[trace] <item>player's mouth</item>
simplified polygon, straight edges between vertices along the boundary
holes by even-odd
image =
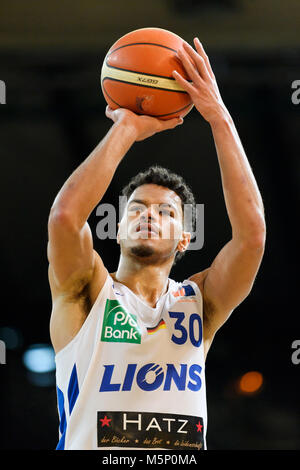
[[[159,234],[159,230],[153,224],[147,223],[143,223],[145,224],[138,224],[137,229],[136,227],[136,232],[146,233],[151,235],[158,236]]]

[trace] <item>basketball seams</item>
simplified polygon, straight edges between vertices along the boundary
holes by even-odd
[[[138,42],[136,43],[132,43],[120,46],[110,52],[108,52],[107,57],[118,50],[122,48],[123,48],[136,45],[151,45],[161,47],[172,51],[176,53],[177,53],[177,50],[160,44],[155,43],[143,42]]]
[[[113,66],[109,64],[108,63],[106,59],[105,64],[107,68],[109,68],[127,72],[143,75],[149,76],[150,77],[154,77],[172,80],[175,81],[175,79],[173,76],[169,76],[154,74],[149,73],[145,72],[138,72],[135,70],[127,69],[120,67]],[[188,81],[192,82],[191,80]]]
[[[106,61],[104,61],[101,72],[101,84],[106,78],[120,82],[131,84],[135,84],[138,86],[142,86],[154,89],[160,89],[168,91],[174,91],[183,93],[187,94],[186,90],[183,89],[176,81],[173,77],[164,76],[155,74],[146,73],[139,71],[127,69],[122,68],[109,65]]]
[[[155,87],[155,86],[139,84],[135,82],[126,81],[124,80],[120,80],[115,78],[109,77],[105,77],[102,79],[102,83],[103,85],[104,81],[109,80],[127,84],[140,87],[149,88],[157,90],[167,91],[170,92],[187,94],[187,92],[183,90],[177,90],[159,87]]]
[[[183,111],[187,108],[192,105],[192,101],[182,108],[176,110],[169,113],[157,115],[154,115],[148,114],[149,116],[158,118],[163,117],[170,116],[176,113]],[[109,99],[119,107],[122,108],[122,105],[115,101],[109,94],[103,85],[103,90]],[[129,84],[136,86],[142,86],[130,83]],[[101,82],[104,83],[103,82],[108,79],[105,79]],[[121,81],[121,83],[126,83],[122,81]],[[171,91],[169,90],[164,90],[167,91]],[[141,112],[140,114],[142,114]]]

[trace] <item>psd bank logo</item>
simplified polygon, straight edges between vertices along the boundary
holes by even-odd
[[[6,104],[6,86],[4,81],[0,80],[0,104]]]
[[[141,331],[137,323],[137,317],[134,315],[126,311],[117,300],[111,300],[107,299],[104,314],[101,337],[101,341],[106,342],[121,342],[141,344]]]

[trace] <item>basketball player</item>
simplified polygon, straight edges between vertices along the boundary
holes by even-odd
[[[192,193],[181,177],[157,166],[137,175],[123,191],[128,200],[118,228],[117,242],[120,246],[120,257],[117,270],[109,274],[100,256],[93,248],[92,237],[87,219],[104,195],[121,161],[134,142],[143,140],[160,131],[173,129],[183,121],[177,118],[163,121],[147,116],[138,116],[126,109],[106,110],[106,116],[114,122],[111,129],[91,154],[72,174],[59,192],[52,206],[48,221],[49,241],[48,245],[49,275],[53,304],[50,326],[51,339],[56,353],[57,395],[60,420],[58,449],[158,449],[199,450],[206,449],[207,416],[205,382],[205,358],[217,331],[250,292],[263,256],[265,239],[264,209],[261,196],[232,119],[222,100],[207,56],[200,42],[194,38],[195,49],[186,43],[178,55],[191,81],[174,72],[174,78],[189,94],[195,107],[211,127],[219,163],[225,202],[232,229],[232,238],[221,250],[209,267],[178,282],[168,277],[173,264],[188,248],[191,237],[183,223],[184,204],[194,202]],[[168,229],[169,237],[161,236]]]

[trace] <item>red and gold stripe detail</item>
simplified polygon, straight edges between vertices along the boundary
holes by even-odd
[[[165,321],[162,319],[155,327],[151,328],[147,328],[148,335],[149,334],[153,334],[159,330],[161,329],[165,329],[166,327]]]

